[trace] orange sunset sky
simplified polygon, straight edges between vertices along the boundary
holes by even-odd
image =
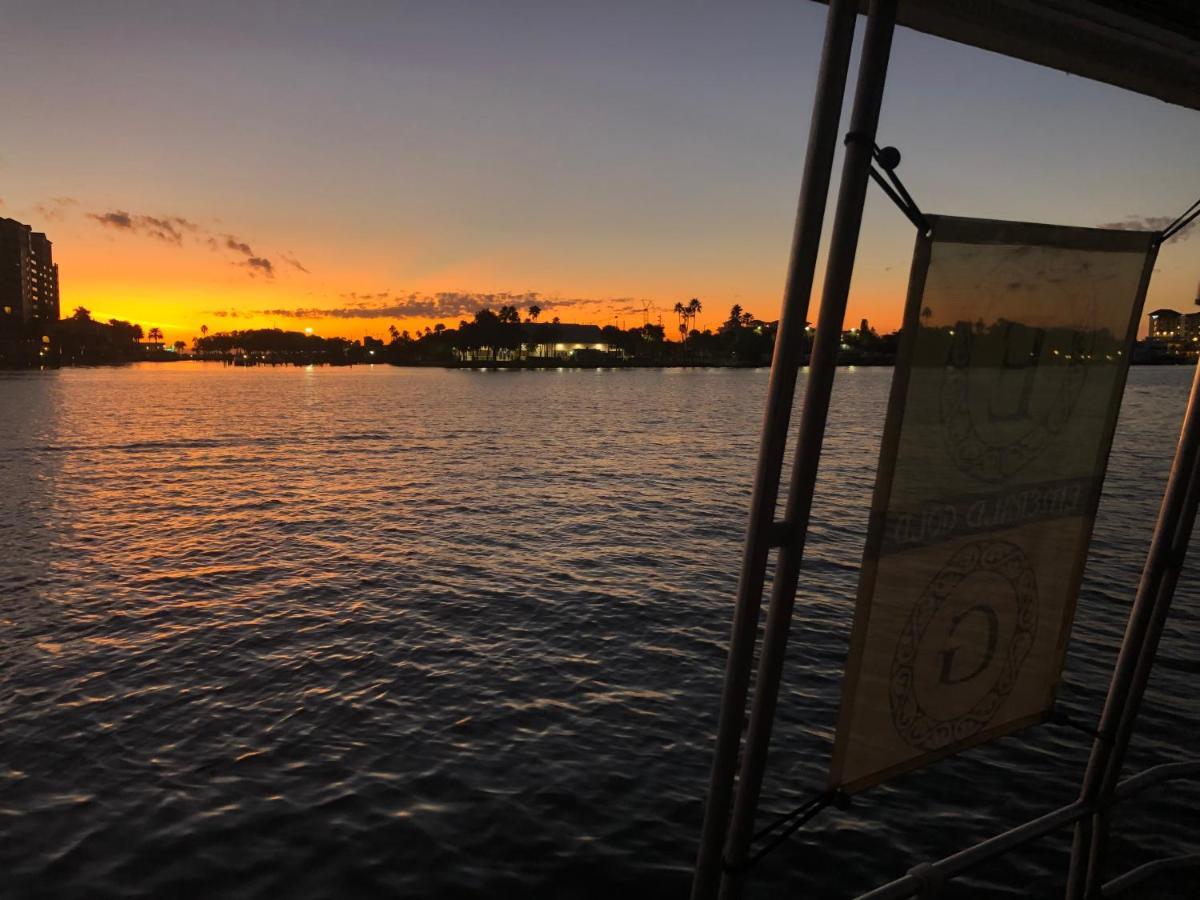
[[[672,305],[695,295],[704,303],[698,326],[715,327],[735,302],[764,319],[777,318],[824,17],[818,3],[762,2],[751,10],[643,5],[354,4],[310,10],[291,4],[72,3],[12,5],[0,44],[11,77],[0,83],[6,126],[0,134],[0,212],[48,232],[59,264],[64,315],[77,306],[164,330],[168,342],[209,330],[273,326],[357,337],[460,320],[482,305],[536,305],[565,321],[640,325],[645,304],[673,330]],[[899,29],[879,136],[905,154],[900,173],[928,212],[1087,225],[1161,226],[1199,194],[1200,116],[1140,96]],[[848,316],[888,330],[897,327],[913,240],[910,224],[872,187]],[[1163,249],[1147,305],[1189,309],[1196,294],[1198,241],[1185,234]]]

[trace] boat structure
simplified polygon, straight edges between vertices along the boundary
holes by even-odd
[[[1056,701],[1136,334],[1160,247],[1200,217],[1200,202],[1166,217],[1156,231],[974,218],[924,210],[900,178],[901,155],[877,133],[894,31],[903,27],[1136,92],[1154,100],[1200,111],[1200,18],[1191,2],[1127,3],[1114,0],[1004,0],[952,3],[942,0],[830,0],[734,612],[692,900],[736,900],[753,877],[756,863],[803,826],[819,827],[822,810],[973,747],[1063,718]],[[766,823],[759,807],[795,606],[866,195],[875,185],[893,201],[915,233],[912,266],[859,579],[832,752],[822,789],[791,813]],[[959,876],[1056,833],[1073,835],[1062,878],[1068,900],[1155,894],[1154,879],[1200,865],[1200,851],[1115,873],[1109,851],[1114,808],[1170,781],[1200,777],[1200,758],[1126,773],[1127,757],[1200,504],[1200,374],[1197,370],[1153,535],[1098,723],[1075,723],[1092,737],[1076,800],[938,860],[914,860],[908,872],[862,896],[873,899],[941,896]],[[805,332],[835,159],[842,161],[814,335]],[[866,18],[848,129],[841,125],[859,16]],[[793,428],[793,404],[804,359],[809,359],[802,404]],[[785,449],[794,447],[785,490]]]

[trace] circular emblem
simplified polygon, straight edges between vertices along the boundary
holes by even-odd
[[[893,722],[897,731],[909,745],[922,750],[936,750],[969,738],[985,726],[1008,697],[1034,641],[1037,623],[1037,588],[1035,574],[1020,546],[1006,541],[976,541],[960,548],[930,582],[914,607],[902,631],[891,666],[889,692]]]
[[[1096,334],[1078,331],[1049,333],[1014,323],[1001,323],[986,329],[961,322],[955,329],[941,389],[940,416],[949,453],[956,466],[967,475],[987,483],[1003,483],[1039,456],[1070,419],[1085,382]]]

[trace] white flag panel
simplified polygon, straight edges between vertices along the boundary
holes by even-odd
[[[872,508],[831,773],[831,784],[851,792],[1042,719],[1054,703],[1129,359],[1155,251],[1153,234],[956,218],[935,217],[931,236],[918,238]]]

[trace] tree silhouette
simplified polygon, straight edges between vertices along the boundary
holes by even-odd
[[[396,340],[399,336],[399,332],[395,325],[390,325],[388,330],[390,335],[393,340]]]
[[[681,341],[686,340],[687,330],[687,326],[688,308],[681,302],[676,302],[673,309],[675,313],[679,318],[679,324],[678,328],[681,336]]]
[[[159,327],[152,327],[147,336],[151,343],[161,343],[163,340],[163,333]]]
[[[541,308],[535,304],[528,307],[529,321],[536,323],[541,313]]]
[[[72,317],[73,318],[80,321],[91,321],[91,311],[81,305],[75,308]]]

